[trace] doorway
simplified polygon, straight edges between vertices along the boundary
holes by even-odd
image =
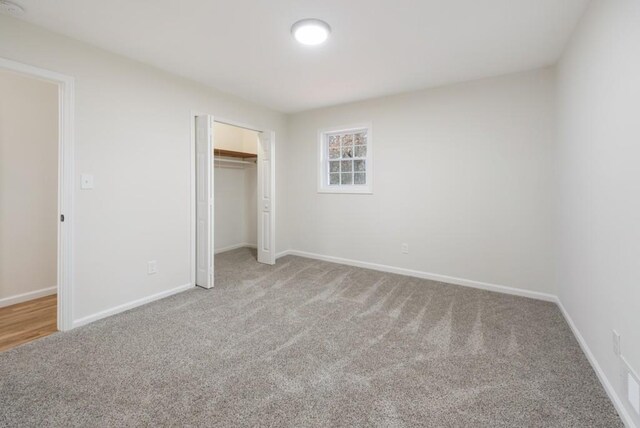
[[[203,288],[213,288],[215,279],[215,254],[243,247],[255,247],[257,262],[268,264],[275,264],[275,214],[274,210],[275,182],[274,132],[215,118],[211,115],[192,114],[192,124],[193,172],[192,176],[193,248],[193,283]]]
[[[71,294],[71,216],[73,79],[50,71],[0,58],[0,83],[2,95],[0,102],[0,343],[0,352],[58,331],[72,329]]]
[[[257,249],[257,156],[259,132],[214,121],[214,160],[213,164],[214,176],[214,255],[244,247]]]

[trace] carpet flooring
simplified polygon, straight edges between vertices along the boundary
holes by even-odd
[[[139,426],[260,426],[285,427],[333,426],[427,427],[619,427],[623,425],[557,307],[551,303],[296,257],[284,257],[274,266],[257,264],[253,250],[239,249],[216,256],[216,289],[194,289],[65,333],[58,333],[0,354],[0,427],[46,426],[112,427]]]

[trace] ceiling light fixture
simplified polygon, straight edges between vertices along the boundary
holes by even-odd
[[[294,23],[291,29],[291,33],[299,43],[306,45],[318,45],[326,41],[331,31],[330,26],[324,21],[317,19],[304,19]]]
[[[25,12],[23,8],[17,4],[14,3],[10,1],[4,0],[0,0],[0,12],[15,16],[20,16],[24,14]]]

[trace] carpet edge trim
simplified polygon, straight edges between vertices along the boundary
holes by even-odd
[[[256,244],[244,243],[238,243],[240,244],[236,244],[220,248],[214,249],[214,255],[217,254],[241,248],[249,248],[256,249],[257,245]]]
[[[77,319],[73,321],[73,329],[119,313],[162,299],[187,290],[196,286],[192,283],[188,283],[171,289],[132,301],[110,308],[106,309],[85,317]]]
[[[330,262],[380,271],[408,276],[462,286],[524,297],[551,302],[557,302],[557,296],[551,294],[523,289],[521,289],[478,281],[421,271],[349,259],[295,250],[288,250],[277,254],[277,258],[283,257],[287,255],[291,255]]]

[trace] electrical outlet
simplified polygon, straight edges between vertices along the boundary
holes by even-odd
[[[620,356],[621,352],[620,345],[620,337],[619,333],[615,330],[612,330],[613,346],[613,351],[615,355]]]
[[[407,243],[403,243],[402,245],[401,243],[401,253],[406,254],[410,253],[409,252],[409,245]]]
[[[153,260],[148,262],[148,275],[155,274],[158,272],[157,267],[157,261]]]

